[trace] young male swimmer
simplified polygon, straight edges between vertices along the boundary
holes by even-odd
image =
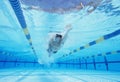
[[[49,58],[52,54],[58,53],[57,52],[61,47],[64,43],[67,38],[69,32],[72,28],[72,27],[69,23],[69,26],[68,24],[63,32],[54,34],[50,40],[49,39],[48,49],[47,50],[49,54]]]

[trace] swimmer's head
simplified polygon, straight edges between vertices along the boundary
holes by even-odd
[[[55,37],[56,42],[60,42],[62,37],[62,35],[56,34],[56,39]]]

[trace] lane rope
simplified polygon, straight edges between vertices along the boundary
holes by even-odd
[[[81,59],[79,58],[86,59],[92,57],[103,56],[112,55],[119,54],[120,52],[120,50],[115,50],[117,51],[112,51],[104,53],[102,53],[90,56],[85,56],[78,58]],[[58,63],[66,61],[71,61],[71,59],[67,60],[63,60],[65,61],[58,60],[61,61],[56,63]]]
[[[69,54],[66,54],[61,57],[65,57],[68,56],[74,53],[87,48],[94,45],[109,39],[114,37],[120,34],[120,29],[117,30],[111,33],[105,35],[95,40],[90,42],[83,46],[80,46],[79,48],[72,50],[74,51],[69,52]]]
[[[9,0],[10,3],[12,7],[19,22],[19,23],[21,26],[25,35],[26,39],[28,40],[29,44],[30,45],[32,50],[34,51],[32,52],[36,55],[36,59],[37,57],[35,50],[33,46],[31,37],[28,29],[27,26],[23,13],[22,8],[21,10],[21,6],[19,0]]]

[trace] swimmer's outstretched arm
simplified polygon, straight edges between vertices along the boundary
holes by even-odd
[[[69,32],[72,28],[72,26],[70,24],[65,27],[65,30],[62,34],[63,39],[62,37],[63,40],[62,41],[63,44],[66,39]]]

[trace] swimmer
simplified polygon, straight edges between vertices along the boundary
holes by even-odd
[[[68,25],[67,25],[64,31],[60,33],[57,33],[53,35],[49,42],[47,52],[48,50],[49,56],[50,58],[51,54],[53,54],[57,53],[57,52],[61,47],[64,43],[67,37],[69,32],[72,28],[70,24]]]

